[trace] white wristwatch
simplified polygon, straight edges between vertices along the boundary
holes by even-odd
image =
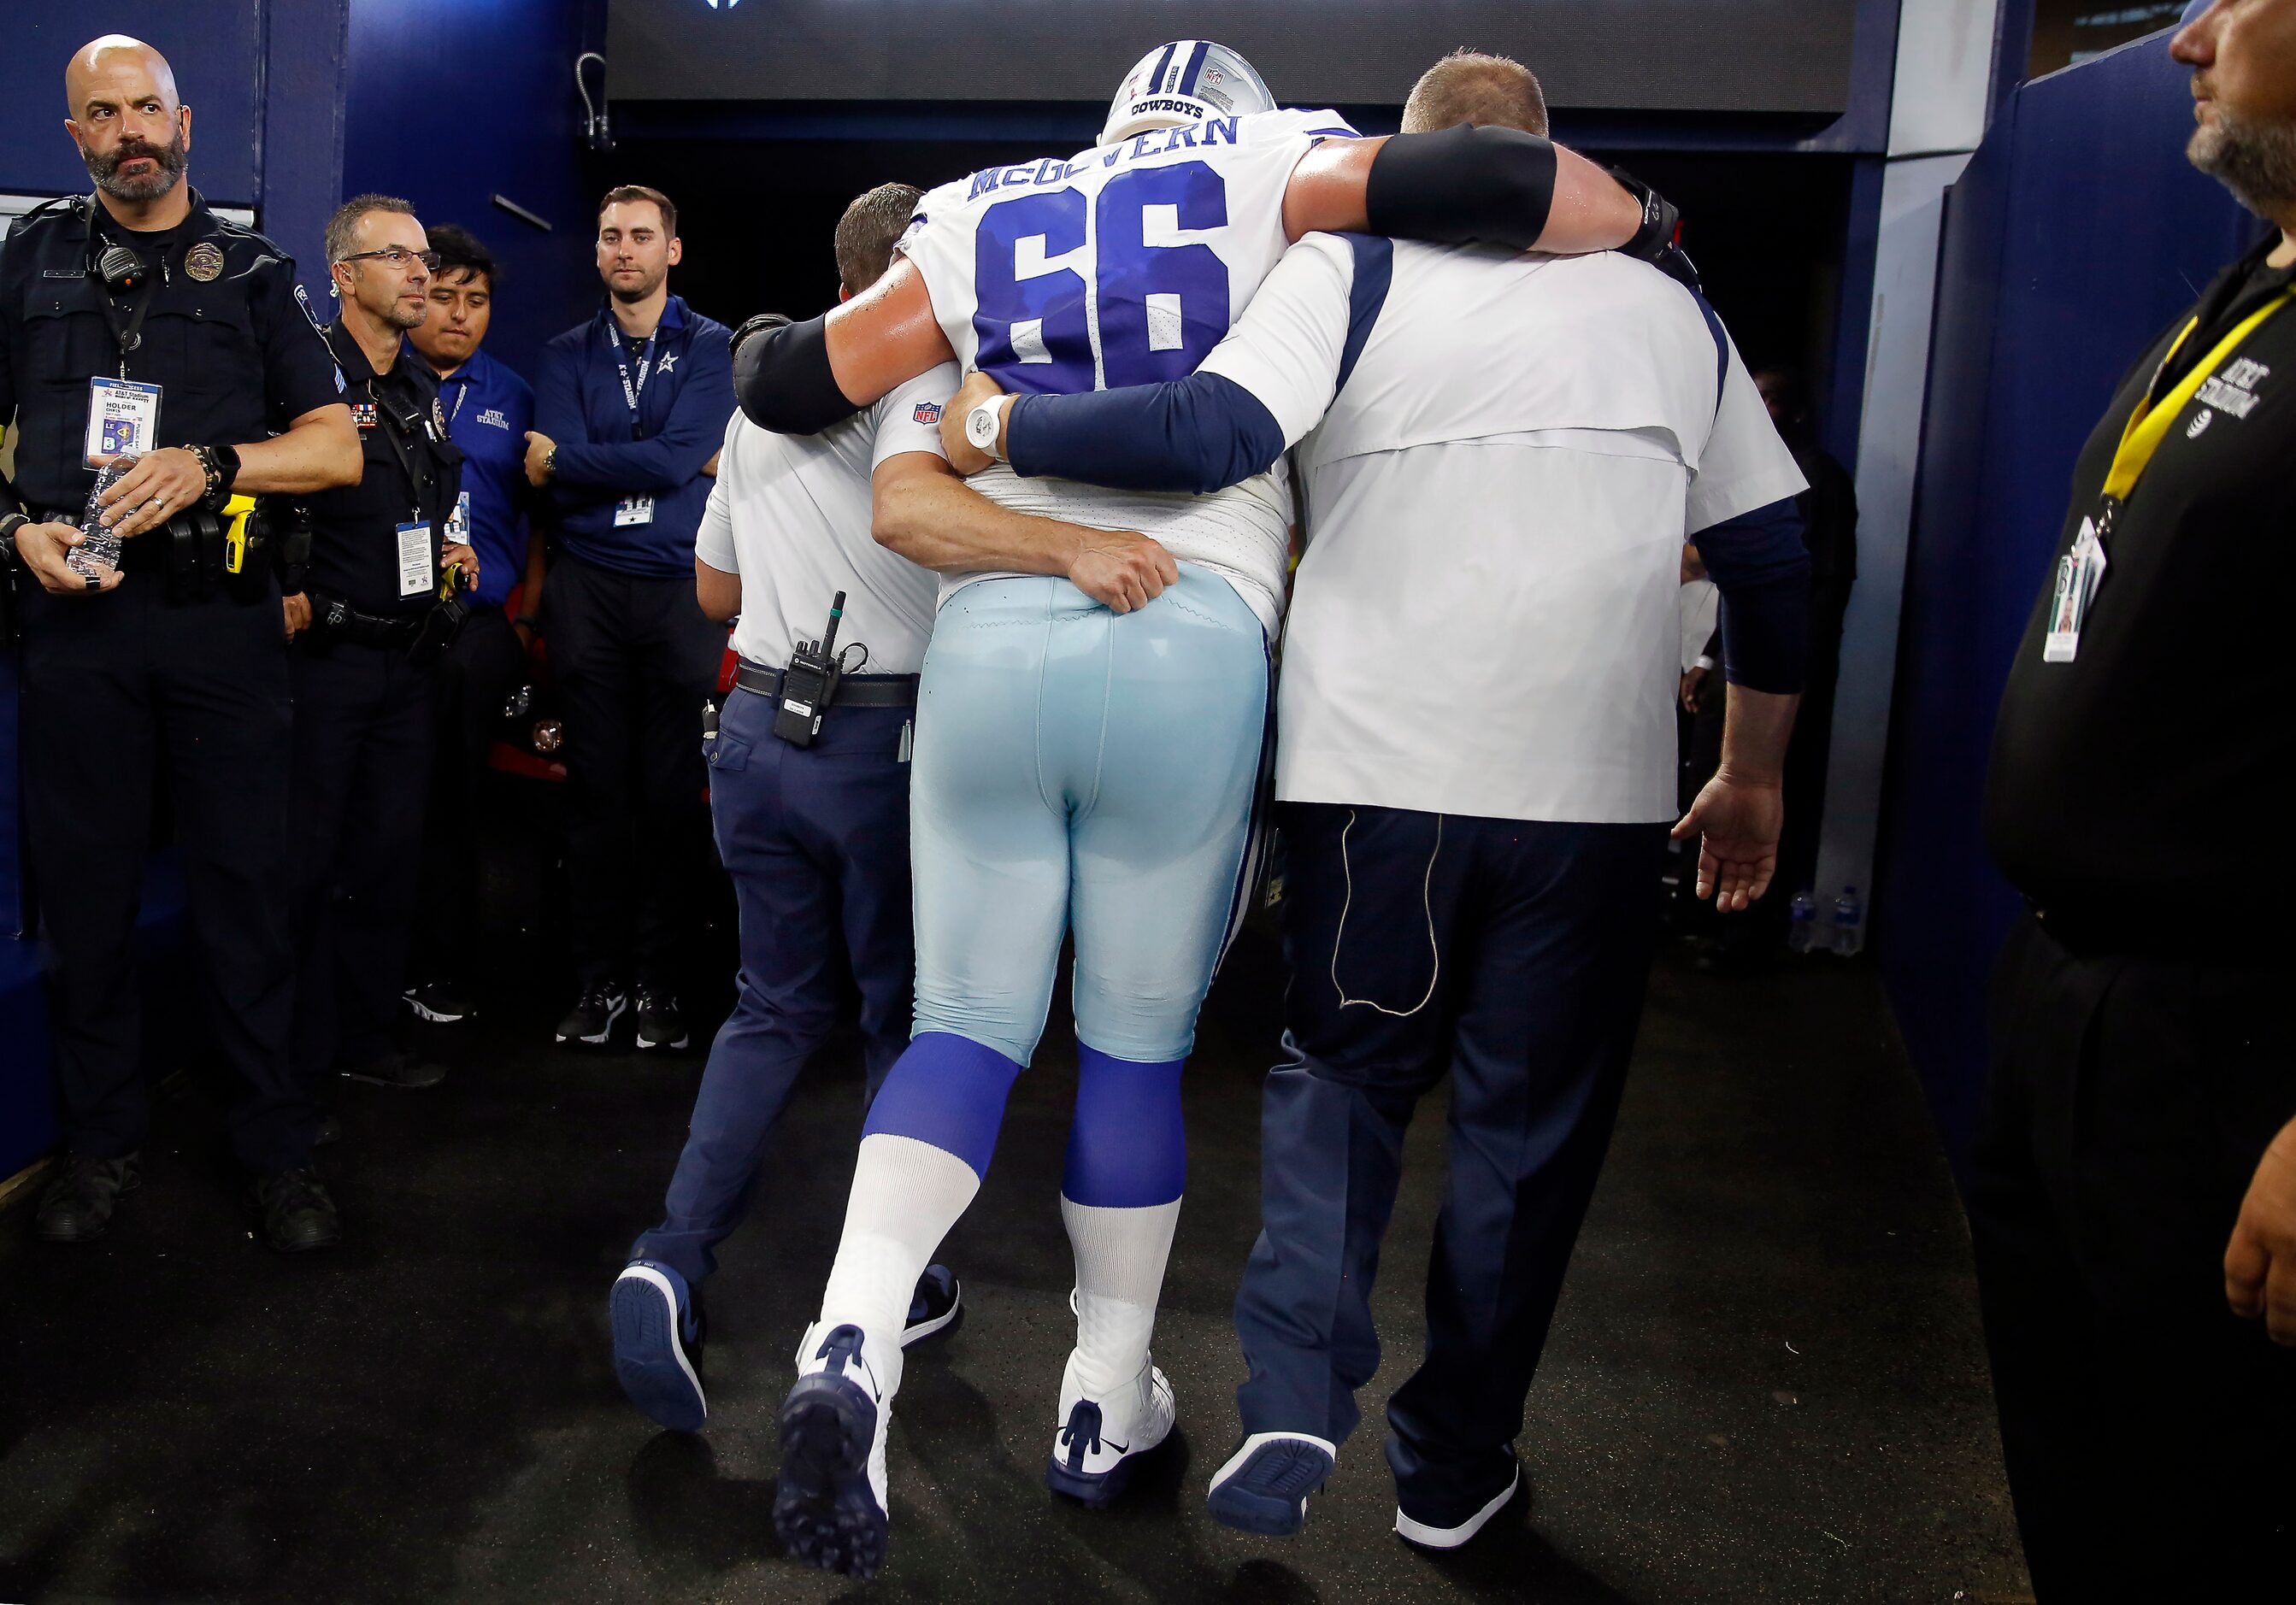
[[[971,408],[966,419],[966,436],[971,444],[994,460],[1004,461],[1004,454],[998,446],[1004,410],[1013,398],[1009,394],[999,394],[984,400]]]

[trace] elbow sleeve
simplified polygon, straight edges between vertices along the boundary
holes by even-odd
[[[1372,233],[1442,243],[1485,242],[1519,250],[1533,248],[1544,232],[1553,201],[1558,164],[1551,141],[1513,128],[1461,126],[1437,132],[1399,135],[1389,139],[1374,159],[1366,182],[1366,217]]]
[[[1053,475],[1114,488],[1210,494],[1268,469],[1285,448],[1283,431],[1273,414],[1250,392],[1222,375],[1198,373],[1185,381],[1071,396],[1025,395],[1016,397],[1007,422],[1007,445],[1012,468],[1024,477]]]
[[[736,397],[743,414],[760,427],[781,434],[815,434],[856,414],[860,406],[845,397],[833,376],[826,349],[824,316],[757,332],[742,342],[734,362]]]
[[[1801,538],[1802,524],[1795,502],[1788,498],[1698,533],[1695,543],[1723,598],[1721,633],[1726,678],[1756,692],[1793,693],[1803,688],[1808,646],[1808,596],[1810,563]]]

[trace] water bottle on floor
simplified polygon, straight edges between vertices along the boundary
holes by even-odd
[[[1816,938],[1816,904],[1813,892],[1807,888],[1796,893],[1791,900],[1787,939],[1788,949],[1796,954],[1805,954],[1812,950]]]
[[[1853,956],[1861,951],[1863,943],[1862,906],[1855,886],[1847,887],[1834,903],[1832,938],[1832,950],[1841,956]]]

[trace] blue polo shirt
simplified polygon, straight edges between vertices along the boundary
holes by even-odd
[[[632,354],[609,309],[547,342],[537,367],[535,429],[556,444],[556,463],[550,487],[561,550],[582,561],[624,573],[691,579],[695,538],[712,482],[700,471],[723,443],[727,422],[735,409],[728,330],[671,296],[649,348]],[[641,521],[617,519],[617,504],[634,497],[652,497],[651,513]]]
[[[525,435],[535,427],[535,393],[521,376],[480,350],[454,373],[439,381],[439,400],[453,441],[466,454],[462,483],[469,518],[468,540],[479,555],[481,573],[475,594],[478,601],[500,606],[524,576],[529,543],[528,499],[533,494],[524,477]]]

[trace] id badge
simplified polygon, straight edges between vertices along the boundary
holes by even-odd
[[[428,520],[399,524],[397,528],[400,597],[405,598],[427,594],[436,585],[431,544],[432,529]]]
[[[119,455],[141,455],[157,445],[157,422],[163,388],[156,384],[99,376],[91,379],[83,465],[94,471]]]
[[[633,495],[618,502],[614,510],[613,527],[619,528],[650,524],[653,519],[654,498],[649,495]]]
[[[470,541],[471,521],[471,495],[469,491],[463,490],[458,493],[456,503],[447,521],[444,539],[449,544],[469,545]]]
[[[2044,661],[2053,663],[2075,662],[2083,626],[2108,563],[2092,520],[2085,518],[2070,550],[2061,561],[2051,602],[2050,626],[2045,641]]]

